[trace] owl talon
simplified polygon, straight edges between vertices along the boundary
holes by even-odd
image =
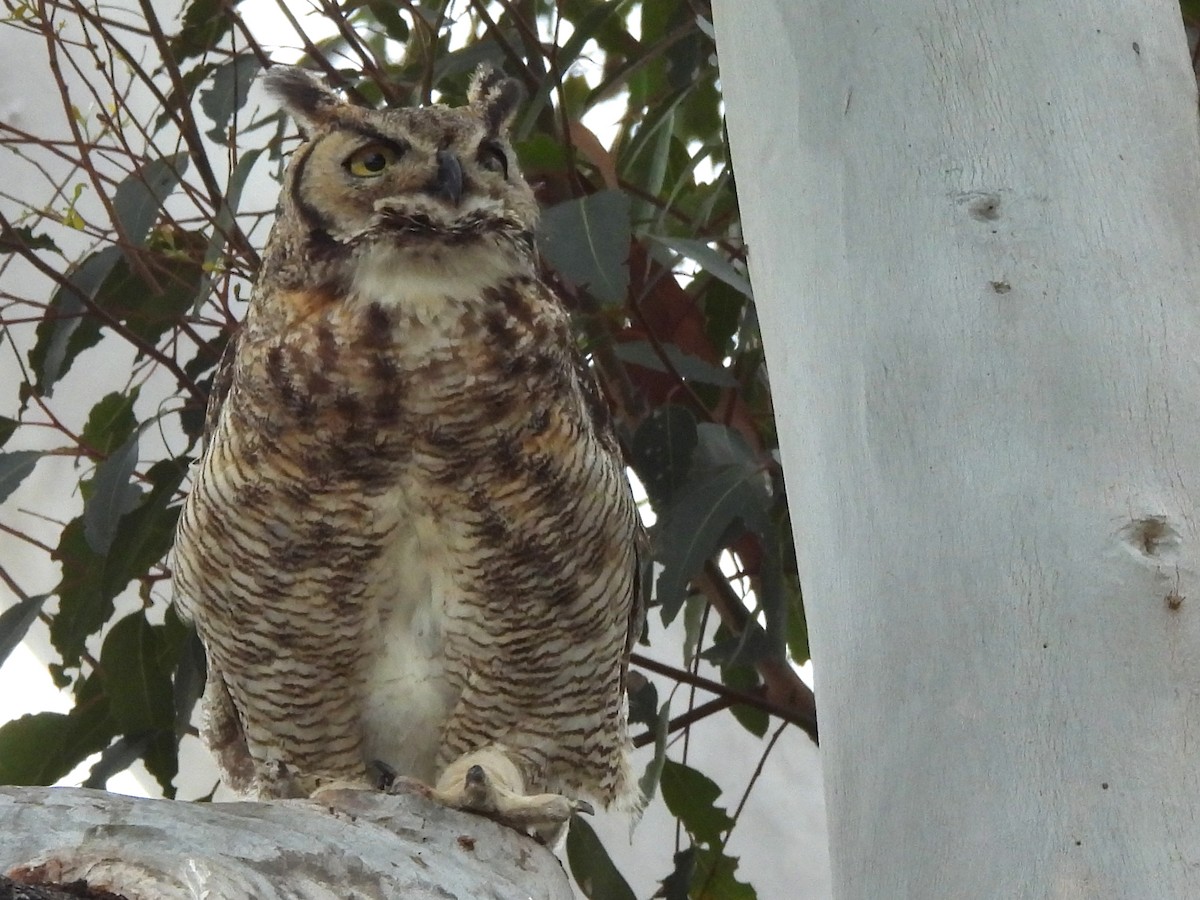
[[[593,813],[592,805],[584,801],[574,800],[558,794],[525,794],[519,774],[509,761],[492,750],[471,755],[481,761],[460,760],[445,772],[430,796],[447,806],[483,815],[520,830],[531,829],[542,831],[548,826],[556,830],[576,812]]]

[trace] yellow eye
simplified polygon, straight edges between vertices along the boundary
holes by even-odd
[[[366,178],[372,178],[381,175],[386,168],[397,160],[399,155],[395,149],[389,146],[375,143],[367,145],[357,150],[346,159],[345,166],[348,172],[355,177]]]

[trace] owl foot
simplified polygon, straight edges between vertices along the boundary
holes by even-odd
[[[499,750],[491,748],[465,755],[447,768],[430,794],[432,798],[448,806],[486,816],[518,830],[534,829],[538,834],[555,834],[576,813],[592,814],[595,810],[585,801],[572,799],[559,794],[525,794],[523,781],[515,765]]]

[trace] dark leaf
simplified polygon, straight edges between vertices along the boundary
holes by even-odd
[[[689,891],[694,877],[696,848],[691,846],[684,850],[673,855],[674,870],[661,882],[662,887],[659,895],[665,900],[689,900]]]
[[[85,316],[86,301],[91,300],[118,261],[123,260],[118,248],[110,246],[93,253],[67,273],[68,284],[59,287],[52,297],[42,321],[36,328],[36,343],[27,356],[36,378],[36,387],[39,394],[50,397],[54,384],[68,371],[76,356],[83,350],[96,344],[101,338],[98,322]]]
[[[670,698],[668,697],[658,712],[653,726],[653,732],[655,737],[654,756],[647,765],[639,782],[639,789],[646,804],[655,796],[666,760],[665,755],[670,717]]]
[[[697,424],[694,414],[684,406],[671,404],[656,408],[640,423],[632,438],[631,451],[633,465],[647,492],[654,509],[660,513],[679,487],[686,483],[698,439]]]
[[[628,718],[630,722],[644,725],[649,729],[654,727],[658,714],[658,694],[656,686],[639,672],[635,672],[630,675],[628,692],[629,700],[629,711]],[[634,688],[634,681],[635,677],[641,682],[640,686]]]
[[[248,97],[249,87],[260,68],[257,56],[244,52],[215,67],[212,77],[212,85],[209,89],[200,91],[199,102],[203,111],[214,124],[214,128],[206,135],[215,142],[225,144],[228,139],[228,123],[235,112],[243,107]]]
[[[93,552],[84,534],[82,516],[68,523],[61,534],[58,546],[51,557],[61,563],[62,577],[55,591],[59,599],[59,609],[52,619],[50,627],[51,640],[67,666],[78,665],[87,637],[99,630],[113,613],[113,594],[104,590],[103,583],[105,558]]]
[[[383,26],[388,37],[396,41],[405,42],[409,39],[410,31],[408,24],[399,14],[396,4],[390,0],[369,0],[368,6],[378,23]]]
[[[677,374],[687,380],[723,387],[735,387],[738,383],[726,369],[709,363],[699,358],[685,354],[674,344],[663,344],[661,350]],[[663,372],[670,371],[652,344],[647,341],[637,341],[619,342],[615,348],[616,356],[624,362]]]
[[[147,345],[154,345],[162,335],[177,325],[188,312],[204,276],[200,249],[206,239],[197,232],[171,232],[171,245],[162,245],[152,238],[154,272],[160,291],[153,290],[124,259],[120,259],[98,290],[95,300],[100,310],[122,323],[131,335]]]
[[[133,434],[137,426],[137,420],[133,413],[133,407],[139,394],[139,388],[134,387],[128,394],[113,392],[105,396],[92,407],[81,435],[82,441],[89,449],[102,456],[107,456],[127,441]]]
[[[188,157],[186,153],[179,153],[169,157],[152,159],[128,176],[117,186],[113,199],[113,206],[123,232],[128,241],[137,246],[144,245],[152,227],[157,220],[167,198],[175,188],[188,166]]]
[[[12,451],[0,453],[0,502],[4,501],[34,469],[38,461],[44,454],[39,451]]]
[[[656,583],[655,597],[661,605],[664,625],[674,620],[687,595],[687,584],[714,552],[747,527],[758,530],[767,518],[760,493],[755,489],[760,473],[755,469],[740,465],[724,465],[683,487],[662,512],[653,530],[655,557],[663,566]]]
[[[693,877],[691,897],[695,900],[757,900],[757,895],[753,887],[738,880],[735,874],[738,867],[738,859],[724,855],[714,847],[699,847],[696,853],[696,871]]]
[[[141,496],[141,490],[130,482],[138,461],[138,440],[136,434],[99,465],[90,483],[90,488],[83,512],[84,533],[90,548],[99,556],[107,555],[120,523],[121,518],[135,506]]]
[[[0,447],[2,447],[12,435],[20,424],[17,420],[4,416],[0,416]]]
[[[748,277],[737,269],[720,253],[702,241],[691,239],[653,235],[646,235],[647,238],[698,264],[701,269],[716,277],[748,298],[752,299],[752,290]]]
[[[19,785],[50,785],[67,775],[78,763],[107,746],[113,736],[107,713],[107,705],[103,697],[93,697],[79,703],[69,714],[45,713],[24,716],[0,726],[0,784]]]
[[[190,724],[195,706],[203,692],[206,678],[206,658],[204,648],[194,628],[189,628],[179,652],[179,657],[173,680],[174,726],[177,741],[182,738]]]
[[[193,0],[185,8],[181,32],[170,41],[170,53],[178,61],[201,55],[214,48],[220,40],[233,26],[233,17],[227,14],[226,5],[229,0]]]
[[[55,591],[60,599],[59,610],[51,622],[51,639],[67,665],[77,665],[87,637],[97,632],[113,614],[113,600],[133,579],[144,577],[163,556],[171,545],[179,507],[172,505],[175,493],[186,472],[186,460],[163,460],[152,466],[145,475],[153,487],[135,508],[121,518],[107,556],[95,553],[85,539],[82,516],[68,523],[52,556],[62,564],[62,578]]]
[[[150,742],[150,735],[144,734],[133,736],[122,736],[102,751],[99,758],[90,769],[87,779],[82,783],[81,787],[102,790],[106,789],[108,780],[115,775],[126,770],[144,754]]]
[[[0,254],[19,253],[29,250],[38,250],[47,249],[60,253],[59,249],[50,237],[44,234],[34,234],[30,226],[19,226],[11,229],[0,228]]]
[[[568,831],[566,851],[572,874],[584,895],[591,900],[636,900],[634,893],[616,868],[590,825],[581,816],[574,816]]]
[[[731,708],[731,712],[740,724],[749,732],[759,738],[764,736],[769,726],[769,715],[761,709],[741,704],[734,704]],[[751,692],[759,686],[759,679],[754,669],[747,665],[728,665],[720,669],[722,682],[728,686],[737,690]]]
[[[175,799],[174,777],[178,774],[178,746],[173,733],[159,729],[152,734],[142,759],[147,770],[154,778],[167,799]]]
[[[539,246],[547,261],[568,281],[587,290],[603,303],[616,304],[624,299],[629,280],[628,263],[630,235],[630,204],[628,196],[617,190],[606,190],[582,198],[561,203],[545,211],[538,229]]]
[[[153,626],[146,620],[144,612],[140,611],[120,619],[111,629],[104,640],[100,659],[106,693],[109,697],[112,716],[121,733],[129,734],[158,729],[173,731],[174,714],[170,673],[161,669],[159,644],[163,641],[162,626]]]
[[[715,804],[721,793],[720,789],[710,778],[689,766],[667,759],[664,764],[660,785],[663,799],[671,813],[678,818],[695,842],[715,846],[720,844],[722,834],[732,826],[733,822],[724,809]]]
[[[242,153],[229,179],[225,197],[213,223],[213,231],[208,240],[203,259],[202,270],[194,297],[190,305],[192,315],[196,317],[210,293],[212,282],[211,272],[215,270],[222,259],[230,236],[236,229],[236,215],[245,183],[256,161],[264,151],[261,147]]]
[[[32,596],[20,601],[0,614],[0,667],[15,648],[22,642],[30,627],[37,618],[48,595],[43,594]]]

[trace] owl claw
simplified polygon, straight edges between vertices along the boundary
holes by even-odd
[[[541,831],[548,826],[556,830],[577,813],[593,814],[594,810],[589,803],[550,793],[529,795],[514,789],[505,777],[502,769],[490,769],[487,760],[462,767],[457,765],[454,772],[447,770],[432,794],[433,798],[448,806],[487,816],[519,830],[534,829]]]

